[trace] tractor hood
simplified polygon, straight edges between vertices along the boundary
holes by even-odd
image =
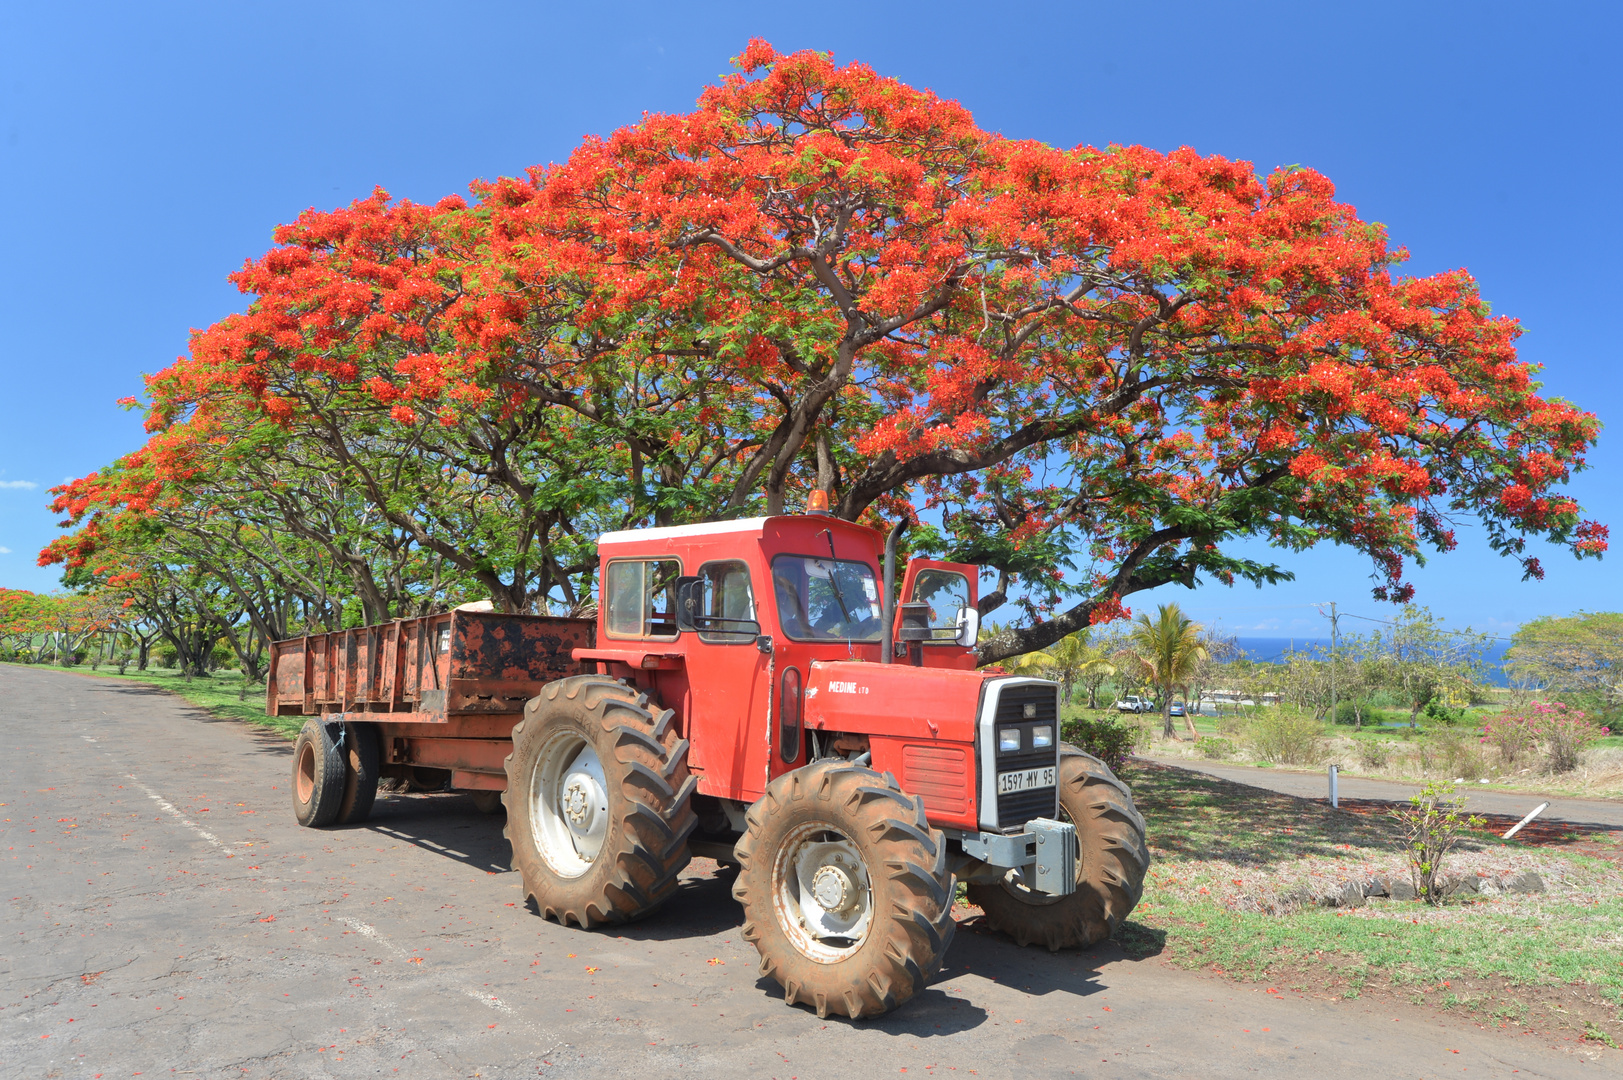
[[[999,676],[976,671],[842,660],[811,662],[804,690],[804,718],[809,730],[846,732],[967,743],[974,742],[982,686]]]

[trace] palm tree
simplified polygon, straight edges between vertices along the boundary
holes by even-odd
[[[1175,738],[1170,711],[1172,690],[1188,683],[1205,651],[1199,639],[1202,628],[1183,614],[1176,604],[1159,605],[1157,616],[1152,620],[1146,612],[1135,619],[1128,636],[1129,649],[1149,680],[1160,691],[1164,738]]]

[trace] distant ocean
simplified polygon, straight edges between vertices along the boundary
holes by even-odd
[[[1239,647],[1248,658],[1256,661],[1278,663],[1284,662],[1291,651],[1328,653],[1331,640],[1327,637],[1319,638],[1255,637],[1240,636],[1236,639]],[[1483,653],[1488,684],[1499,686],[1509,685],[1500,665],[1510,642],[1497,640],[1490,643]]]

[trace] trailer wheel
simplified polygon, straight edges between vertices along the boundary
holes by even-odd
[[[747,813],[747,829],[734,849],[742,868],[732,892],[744,907],[743,937],[759,949],[761,972],[783,986],[786,1003],[811,1005],[821,1019],[832,1012],[854,1018],[884,1014],[920,992],[939,970],[956,926],[951,915],[955,879],[948,871],[943,834],[928,825],[921,801],[901,793],[894,777],[836,760],[821,760],[775,779]]]
[[[380,755],[377,730],[370,722],[344,722],[342,731],[343,755],[345,766],[343,793],[335,818],[336,824],[357,824],[365,821],[369,816],[377,794],[380,775]]]
[[[687,767],[688,742],[673,729],[673,712],[652,706],[647,695],[609,677],[586,675],[557,680],[526,705],[524,718],[513,730],[514,751],[507,757],[506,829],[526,895],[544,916],[583,927],[627,922],[650,913],[675,890],[678,874],[690,859],[687,841],[697,822],[689,802],[696,784]]]
[[[1013,873],[1005,882],[968,885],[966,899],[984,909],[989,927],[1011,935],[1022,946],[1040,942],[1052,952],[1061,948],[1088,946],[1111,936],[1140,899],[1149,862],[1144,822],[1134,804],[1130,790],[1103,762],[1069,745],[1061,745],[1059,760],[1059,798],[1062,815],[1075,825],[1079,849],[1076,892],[1057,898],[1027,889]]]
[[[297,821],[305,827],[321,827],[331,824],[337,818],[345,787],[345,760],[336,743],[335,725],[316,719],[306,720],[295,743],[292,776],[292,798]]]

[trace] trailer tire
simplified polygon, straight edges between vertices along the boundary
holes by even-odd
[[[943,834],[929,826],[921,801],[902,793],[893,776],[827,758],[776,778],[746,814],[747,828],[734,849],[741,868],[732,893],[745,909],[741,935],[760,952],[760,973],[781,984],[787,1004],[809,1004],[821,1019],[832,1013],[857,1018],[883,1014],[918,994],[938,972],[956,927],[951,911],[955,891]]]
[[[688,838],[698,823],[690,804],[696,781],[687,768],[688,742],[675,731],[673,711],[652,705],[647,695],[613,678],[586,674],[554,681],[526,705],[523,719],[513,728],[513,751],[505,760],[509,785],[501,798],[507,809],[507,835],[525,895],[545,917],[584,928],[630,921],[651,913],[676,889],[678,873],[689,863]]]
[[[1053,952],[1061,948],[1088,946],[1112,936],[1139,900],[1150,859],[1142,816],[1137,811],[1129,788],[1100,760],[1064,743],[1059,754],[1059,798],[1062,815],[1075,824],[1078,846],[1076,892],[1064,897],[1049,897],[1008,881],[967,885],[967,899],[985,910],[987,926],[1012,936],[1022,946],[1040,942]]]
[[[317,719],[312,719],[305,722],[295,743],[292,774],[292,799],[297,821],[305,827],[322,827],[333,823],[337,816],[345,789],[345,757],[337,746],[336,725]]]
[[[377,729],[369,722],[343,722],[342,741],[342,754],[345,765],[343,792],[335,818],[337,824],[356,824],[366,821],[370,814],[377,794],[380,776],[380,755]]]

